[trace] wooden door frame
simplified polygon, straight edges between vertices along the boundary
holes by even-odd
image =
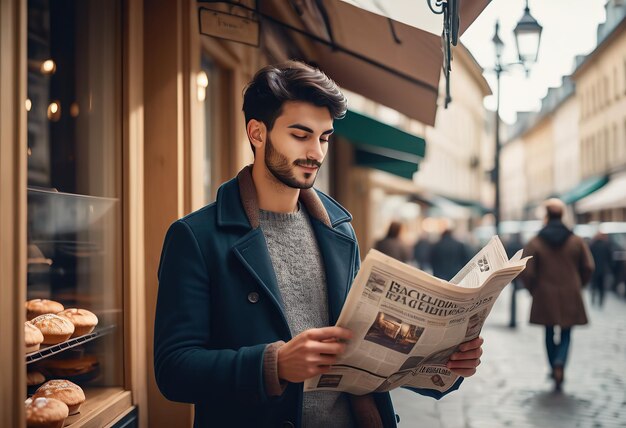
[[[25,426],[24,398],[26,394],[23,332],[26,273],[26,177],[27,164],[26,111],[25,105],[26,95],[26,61],[26,2],[18,0],[0,0],[0,7],[0,110],[0,327],[0,382],[0,426]]]

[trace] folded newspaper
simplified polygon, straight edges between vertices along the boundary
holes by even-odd
[[[304,387],[305,391],[327,390],[348,392],[357,395],[391,390],[401,386],[447,391],[459,377],[446,368],[446,363],[459,344],[476,338],[500,292],[524,269],[528,258],[522,258],[521,250],[509,260],[499,238],[495,235],[451,281],[444,281],[374,250],[368,253],[353,283],[336,325],[352,330],[354,337],[348,344],[346,351],[328,373],[308,379]]]

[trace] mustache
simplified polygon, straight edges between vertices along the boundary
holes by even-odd
[[[299,160],[294,161],[294,165],[300,166],[311,167],[315,167],[320,168],[322,164],[322,163],[316,160],[310,159],[297,159]]]

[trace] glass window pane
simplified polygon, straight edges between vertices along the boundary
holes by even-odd
[[[87,396],[86,409],[95,396],[105,391],[104,387],[119,387],[123,385],[122,311],[121,230],[121,137],[120,124],[121,34],[119,1],[71,0],[28,0],[28,99],[26,105],[28,112],[28,255],[27,300],[46,299],[61,303],[66,308],[80,308],[94,313],[99,320],[93,333],[84,335],[83,339],[93,339],[68,349],[64,347],[80,341],[74,338],[63,341],[64,345],[42,344],[41,349],[65,350],[42,359],[40,354],[27,354],[28,371],[40,371],[48,379],[60,378],[72,381],[83,387]],[[30,317],[42,312],[56,312],[58,308],[32,301]]]

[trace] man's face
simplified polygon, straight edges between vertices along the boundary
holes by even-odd
[[[333,130],[333,121],[327,108],[323,107],[318,107],[310,103],[290,101],[283,104],[282,114],[276,119],[273,129],[266,137],[264,159],[267,168],[278,181],[292,188],[305,189],[312,187],[328,150],[328,139]]]

